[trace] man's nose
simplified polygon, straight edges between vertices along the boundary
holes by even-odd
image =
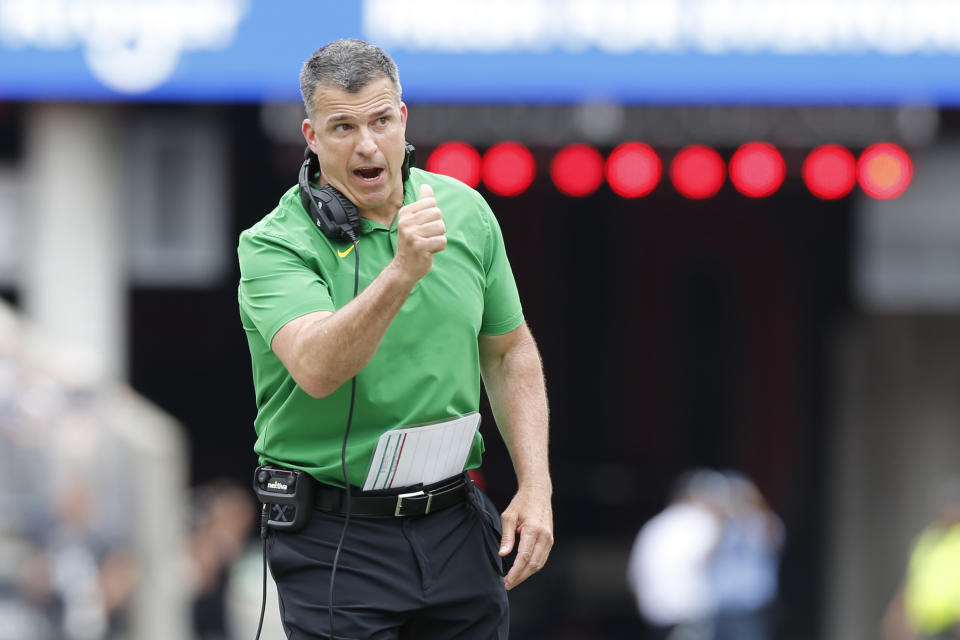
[[[367,156],[374,154],[378,148],[373,136],[369,129],[366,127],[360,127],[360,134],[356,149],[359,154]]]

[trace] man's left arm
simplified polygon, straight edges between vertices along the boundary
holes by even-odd
[[[503,528],[500,555],[505,556],[513,550],[516,536],[520,538],[515,562],[504,579],[506,589],[511,589],[540,569],[545,563],[553,545],[552,487],[548,459],[548,410],[543,372],[539,351],[525,322],[516,329],[503,335],[479,335],[479,347],[481,372],[496,422],[510,454],[518,481],[518,492],[501,516]]]

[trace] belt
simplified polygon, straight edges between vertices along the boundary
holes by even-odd
[[[367,516],[382,516],[401,517],[426,515],[465,501],[470,481],[466,474],[460,474],[437,483],[419,488],[411,487],[406,492],[386,495],[350,494],[350,515]],[[320,510],[346,515],[346,491],[341,488],[318,483],[315,494],[315,507]]]

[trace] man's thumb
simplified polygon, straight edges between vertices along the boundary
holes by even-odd
[[[432,187],[428,184],[422,184],[420,187],[420,194],[419,198],[422,199],[431,197],[435,196]]]

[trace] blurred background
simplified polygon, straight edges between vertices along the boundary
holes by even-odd
[[[720,638],[722,601],[763,610],[764,628],[727,637],[842,640],[947,637],[960,618],[960,563],[913,589],[928,556],[941,568],[958,554],[933,553],[957,516],[954,477],[960,473],[960,143],[960,5],[950,0],[430,0],[337,2],[242,0],[0,0],[0,298],[0,505],[0,638],[253,638],[260,601],[260,546],[253,527],[254,403],[249,357],[236,306],[238,234],[270,211],[295,178],[303,155],[298,69],[313,50],[335,38],[356,36],[384,47],[398,63],[418,165],[478,187],[499,217],[529,323],[542,349],[551,403],[557,545],[545,570],[511,594],[514,638]],[[484,410],[486,490],[502,509],[516,487],[513,472],[487,406]],[[672,539],[677,563],[646,569],[642,528],[677,514],[703,535]],[[644,584],[677,585],[681,557],[698,587],[677,596],[703,605],[688,620],[652,615]],[[737,534],[724,533],[744,504],[763,516]],[[729,549],[755,550],[752,573],[721,559]],[[281,638],[272,597],[264,637]],[[941,616],[923,612],[939,596]]]

